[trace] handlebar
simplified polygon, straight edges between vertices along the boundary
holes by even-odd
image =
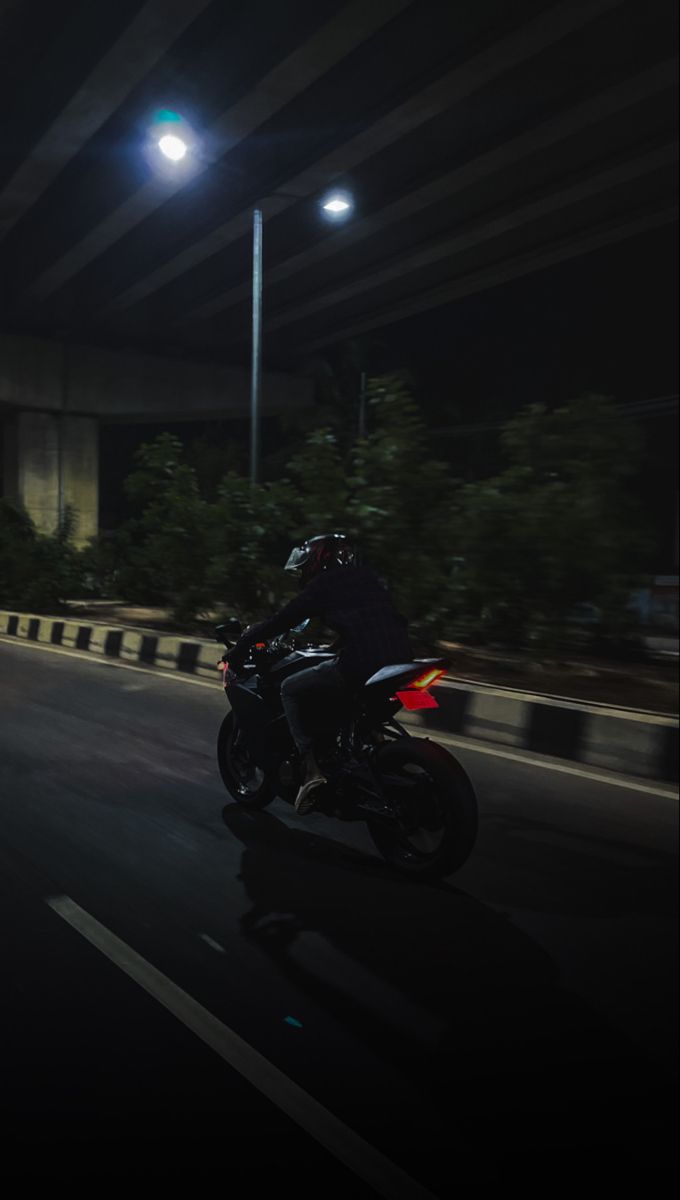
[[[301,631],[300,626],[295,629],[289,630],[271,639],[267,642],[251,645],[243,665],[237,669],[229,667],[230,672],[235,676],[243,676],[257,668],[262,669],[295,650],[295,644],[290,634]],[[222,637],[223,643],[227,648],[220,661],[229,666],[229,648],[236,645],[236,641],[229,642]],[[326,643],[320,643],[316,645],[308,645],[309,648],[321,650],[330,649],[332,644]]]

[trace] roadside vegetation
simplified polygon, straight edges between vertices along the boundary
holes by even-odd
[[[190,627],[217,608],[251,621],[286,600],[290,583],[281,569],[291,545],[314,532],[341,529],[357,540],[364,558],[384,577],[404,613],[424,643],[444,638],[476,644],[554,649],[577,629],[582,642],[602,648],[635,644],[628,598],[638,584],[644,533],[629,486],[638,468],[637,433],[605,396],[585,395],[558,409],[532,404],[506,423],[501,435],[502,469],[492,477],[466,483],[432,453],[426,427],[403,377],[390,376],[369,381],[365,436],[349,441],[330,425],[308,431],[298,452],[282,467],[279,478],[252,488],[246,476],[232,468],[216,487],[202,488],[197,468],[177,437],[165,432],[137,451],[135,469],[125,484],[133,516],[83,550],[72,547],[72,513],[52,536],[38,534],[27,515],[4,500],[0,505],[0,604],[32,611],[56,611],[70,597],[121,597],[132,603],[167,606],[178,627]],[[595,618],[583,621],[584,604]]]

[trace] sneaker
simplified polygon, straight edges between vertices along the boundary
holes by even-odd
[[[303,817],[315,807],[316,800],[315,791],[320,786],[327,782],[324,776],[319,776],[313,778],[302,785],[299,790],[294,805],[296,812]]]

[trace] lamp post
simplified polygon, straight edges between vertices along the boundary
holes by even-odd
[[[250,482],[253,487],[257,482],[259,459],[259,418],[261,363],[262,303],[262,211],[257,207],[253,214],[252,321],[251,370],[251,417],[250,440]]]
[[[259,438],[262,359],[263,250],[263,216],[261,208],[256,207],[253,212],[252,301],[251,367],[250,396],[250,481],[253,486],[257,483],[259,464]],[[172,163],[178,163],[185,159],[193,141],[181,136],[186,126],[179,114],[165,110],[157,116],[156,144],[162,155]],[[334,221],[341,220],[349,214],[353,206],[352,200],[348,193],[337,191],[327,194],[321,202],[321,207],[327,218]],[[275,196],[285,197],[286,193],[276,191]],[[300,200],[304,198],[296,195],[290,199]]]
[[[251,419],[250,442],[250,485],[256,485],[259,467],[259,417],[262,363],[262,299],[263,277],[263,224],[262,211],[257,207],[253,214],[252,314],[251,365]],[[329,195],[322,203],[322,208],[329,218],[335,220],[347,216],[353,205],[347,194],[337,192]],[[285,197],[286,193],[276,191],[276,196]],[[290,196],[291,199],[299,200],[300,196]]]

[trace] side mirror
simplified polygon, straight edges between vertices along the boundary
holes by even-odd
[[[240,621],[236,618],[229,618],[226,622],[220,625],[216,626],[216,641],[226,644],[229,642],[234,642],[238,640],[242,633],[242,626]]]

